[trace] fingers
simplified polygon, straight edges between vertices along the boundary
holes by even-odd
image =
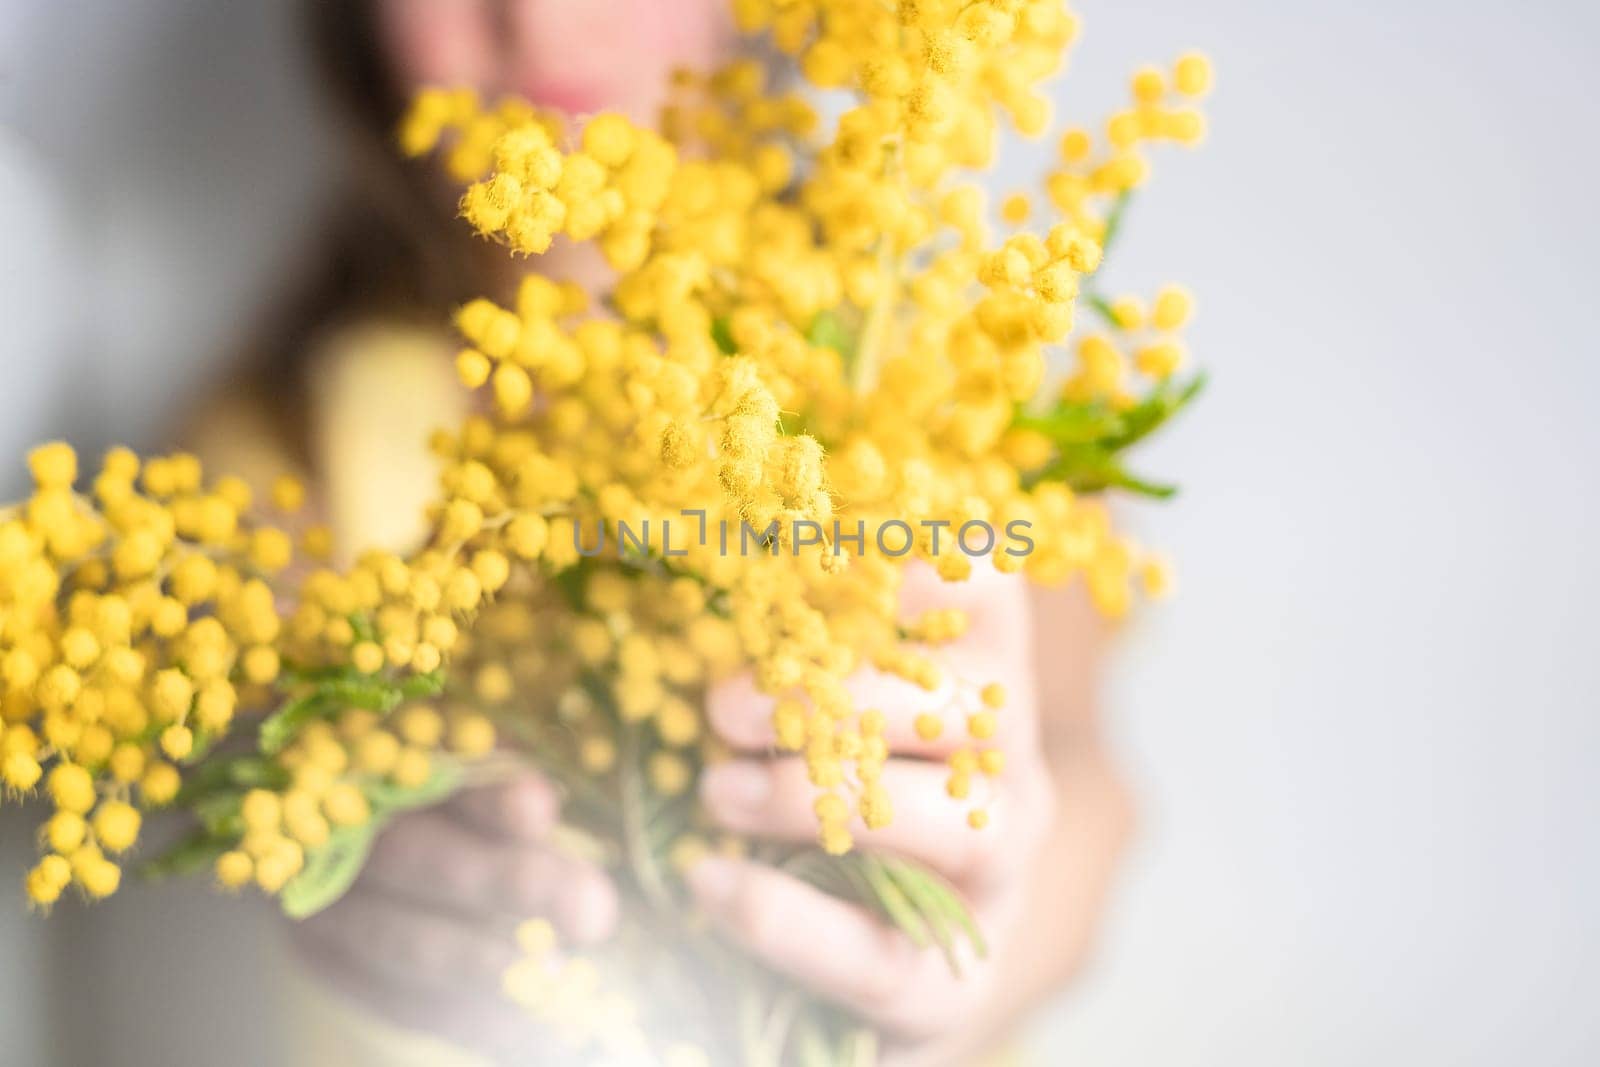
[[[364,886],[420,904],[460,914],[519,919],[534,915],[546,915],[571,940],[588,943],[605,937],[616,923],[617,895],[607,878],[594,867],[545,847],[509,843],[485,836],[440,811],[418,812],[398,822],[380,837],[360,878]]]
[[[593,942],[607,937],[615,925],[618,905],[614,887],[599,869],[542,845],[557,817],[558,797],[542,778],[531,775],[498,786],[464,793],[445,806],[399,818],[379,839],[355,887],[337,906],[297,927],[300,947],[334,983],[400,1024],[427,1028],[500,1055],[525,1053],[531,1030],[526,1016],[502,1006],[502,974],[519,957],[512,932],[516,922],[532,916],[547,916],[571,943]]]
[[[1033,679],[1033,616],[1028,584],[1018,575],[1002,575],[986,560],[976,560],[970,579],[954,583],[944,582],[929,565],[907,567],[900,592],[901,617],[912,618],[931,609],[958,608],[968,616],[965,636],[937,647],[936,655],[952,674],[979,685],[998,680],[1021,696]]]
[[[917,715],[950,706],[953,689],[950,683],[931,693],[891,674],[864,668],[844,682],[857,710],[875,709],[884,713],[884,738],[892,752],[940,759],[962,746],[965,736],[960,714],[941,714],[944,729],[936,739],[925,739],[916,732]],[[758,691],[750,675],[743,674],[716,684],[707,695],[707,715],[712,728],[729,744],[740,751],[768,751],[776,745],[772,717],[777,698]]]
[[[371,977],[413,991],[460,990],[464,985],[481,992],[498,988],[501,974],[516,960],[516,943],[505,931],[371,889],[356,888],[332,908],[305,921],[298,929],[313,946]]]
[[[978,831],[967,825],[967,814],[972,804],[952,800],[945,792],[946,771],[942,766],[911,760],[891,759],[884,767],[881,781],[895,808],[889,825],[872,831],[852,825],[859,847],[892,852],[922,862],[955,882],[971,886],[987,884],[1002,875],[1005,846],[1015,842],[1011,799],[1000,792],[988,806],[989,825]],[[809,780],[804,762],[796,757],[768,761],[735,760],[708,767],[702,780],[701,798],[712,819],[730,830],[759,837],[796,841],[812,841],[818,832],[814,804],[819,791]]]
[[[465,926],[440,929],[441,917],[421,915],[411,908],[357,890],[327,912],[293,926],[294,948],[320,979],[388,1021],[412,1031],[429,1031],[457,1044],[498,1056],[526,1048],[533,1035],[528,1017],[497,992],[505,963],[495,947],[511,944],[504,936],[487,938],[490,943],[467,944],[483,937]],[[452,959],[467,969],[443,972],[416,965],[418,960]]]
[[[900,932],[883,924],[862,910],[777,870],[745,861],[714,857],[700,861],[686,876],[697,902],[733,939],[752,954],[826,998],[847,1006],[899,1036],[918,1037],[947,1027],[967,998],[978,996],[977,987],[986,981],[985,970],[964,966],[965,980],[956,981],[940,953],[920,950]]]
[[[996,571],[988,557],[973,558],[970,576],[960,581],[945,581],[931,564],[919,561],[911,563],[903,569],[899,597],[902,610],[911,613],[942,607],[957,607],[974,615],[1001,616],[1014,615],[1016,606],[1026,601],[1027,584],[1017,575],[1006,575]]]
[[[485,836],[512,842],[532,843],[544,840],[558,821],[560,801],[555,789],[541,777],[531,773],[506,783],[463,791],[446,806],[449,813]]]
[[[970,621],[966,636],[930,650],[942,667],[940,686],[930,692],[898,677],[869,667],[857,671],[844,682],[857,710],[876,709],[884,714],[884,737],[893,753],[939,759],[971,743],[966,718],[980,709],[979,689],[992,682],[1000,682],[1006,693],[1006,704],[994,713],[996,733],[985,741],[1022,758],[1035,747],[1038,731],[1033,669],[1030,604],[1025,586],[1014,576],[1000,575],[983,561],[965,583],[943,583],[930,566],[908,566],[900,597],[903,615],[908,619],[932,608],[958,607],[967,612]],[[713,729],[732,747],[747,752],[770,751],[776,740],[771,716],[778,700],[757,690],[750,675],[741,675],[718,684],[708,693],[707,714]],[[926,738],[917,729],[919,716],[934,716],[941,726],[936,737]]]

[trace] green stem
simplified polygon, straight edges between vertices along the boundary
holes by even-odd
[[[1113,329],[1120,329],[1112,304],[1108,299],[1098,293],[1091,291],[1085,291],[1081,294],[1086,303],[1103,319],[1107,326]]]
[[[738,1007],[740,1043],[742,1049],[741,1062],[751,1067],[780,1067],[778,1061],[773,1060],[765,1043],[764,1008],[761,992],[752,984],[742,987],[739,993]]]
[[[633,873],[643,895],[658,912],[670,915],[676,908],[648,836],[648,809],[639,732],[637,726],[619,721],[623,749],[618,774],[625,850]]]
[[[802,1006],[802,999],[795,989],[785,989],[774,1000],[763,1031],[763,1044],[772,1064],[781,1066],[789,1038],[789,1033]]]
[[[851,367],[851,383],[854,393],[861,395],[876,384],[878,369],[892,317],[893,304],[899,285],[898,257],[894,253],[892,239],[886,234],[879,239],[878,266],[881,278],[881,289],[868,311],[862,326]]]
[[[847,1035],[844,1046],[842,1060],[843,1067],[874,1067],[878,1061],[878,1043],[876,1031],[866,1028],[859,1028],[852,1031]]]
[[[878,370],[892,317],[895,302],[899,294],[900,264],[892,235],[886,232],[880,234],[877,255],[881,287],[866,316],[856,347],[855,357],[851,367],[851,386],[858,396],[876,384]],[[904,184],[905,180],[898,143],[891,143],[885,148],[884,177]]]
[[[1126,210],[1132,195],[1131,190],[1123,190],[1117,196],[1107,216],[1101,242],[1101,259],[1097,272],[1103,269],[1122,226]]]

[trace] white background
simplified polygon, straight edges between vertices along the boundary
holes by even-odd
[[[1115,736],[1140,790],[1143,829],[1094,968],[1042,1016],[1034,1035],[1041,1062],[1096,1064],[1589,1064],[1600,1061],[1600,836],[1593,817],[1600,764],[1600,656],[1596,638],[1600,378],[1594,86],[1600,7],[1582,2],[1164,0],[1080,0],[1087,34],[1060,95],[1060,115],[1091,120],[1113,104],[1132,65],[1204,46],[1221,72],[1204,151],[1162,153],[1109,271],[1116,289],[1184,279],[1202,295],[1191,345],[1214,379],[1202,408],[1143,456],[1143,467],[1186,486],[1181,502],[1131,517],[1182,561],[1182,596],[1140,621],[1122,651],[1112,701]],[[64,431],[91,445],[117,435],[153,443],[195,373],[220,362],[313,220],[314,193],[332,167],[292,42],[289,5],[11,1],[0,8],[0,447]],[[133,891],[106,908],[44,925],[23,917],[20,892],[0,884],[0,1031],[17,1063],[205,1064],[223,1034],[236,1062],[274,1063],[269,967],[280,957],[263,911],[188,891]],[[0,853],[13,871],[30,846],[15,819],[0,820]],[[0,464],[8,491],[21,471]]]

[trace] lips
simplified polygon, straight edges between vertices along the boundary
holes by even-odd
[[[557,109],[570,115],[582,115],[597,112],[623,103],[619,87],[567,78],[534,77],[526,81],[522,88],[523,95],[539,106]]]

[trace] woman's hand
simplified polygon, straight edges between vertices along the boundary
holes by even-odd
[[[975,831],[966,822],[967,809],[985,796],[976,780],[971,802],[947,797],[945,757],[967,742],[961,714],[948,715],[944,735],[932,742],[919,739],[912,725],[918,712],[938,710],[949,698],[871,671],[856,676],[853,687],[858,706],[882,710],[893,756],[882,774],[896,811],[889,827],[857,833],[858,847],[891,852],[920,861],[948,878],[966,897],[992,946],[989,960],[964,962],[963,977],[955,977],[940,953],[918,950],[903,934],[866,912],[770,867],[722,858],[705,859],[688,873],[700,903],[736,941],[775,967],[943,1063],[1069,973],[1080,956],[1109,871],[1130,822],[1125,794],[1087,730],[1077,731],[1077,744],[1050,757],[1043,739],[1038,681],[1051,692],[1052,714],[1084,724],[1090,718],[1094,631],[1084,612],[1051,620],[1057,629],[1037,651],[1029,595],[1021,581],[981,570],[968,582],[945,586],[926,567],[909,573],[902,598],[907,616],[933,606],[962,606],[972,615],[969,636],[940,650],[950,675],[980,684],[999,681],[1008,691],[995,742],[1005,753],[1006,771],[993,782],[989,826]],[[768,838],[805,842],[815,836],[814,790],[801,759],[772,753],[771,700],[738,679],[715,688],[708,703],[711,725],[742,756],[707,770],[701,794],[712,817],[732,831]],[[1057,798],[1070,791],[1076,809],[1062,817]],[[1049,677],[1063,670],[1072,675],[1064,686]]]
[[[463,792],[443,807],[399,817],[380,837],[356,885],[336,906],[296,927],[296,947],[338,988],[402,1026],[426,1029],[490,1054],[526,1053],[533,1022],[501,994],[501,976],[517,955],[514,926],[532,916],[548,917],[568,943],[590,943],[608,936],[616,922],[617,900],[613,886],[599,869],[556,851],[548,841],[560,807],[554,788],[530,771],[513,782]]]

